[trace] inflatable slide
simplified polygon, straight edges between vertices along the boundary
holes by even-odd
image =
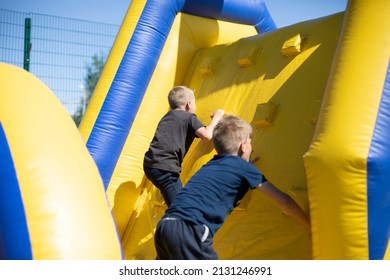
[[[219,107],[252,123],[254,130],[252,142],[254,155],[261,158],[256,164],[270,181],[293,197],[311,218],[312,230],[310,235],[259,192],[249,192],[214,237],[214,246],[221,259],[390,259],[389,239],[390,235],[390,170],[390,74],[389,66],[390,48],[390,3],[385,0],[370,1],[349,0],[347,11],[277,29],[263,0],[179,0],[132,0],[79,130],[84,141],[78,140],[73,130],[67,137],[76,139],[67,142],[41,137],[52,131],[52,122],[24,132],[24,138],[12,136],[19,129],[14,118],[22,123],[35,118],[30,115],[25,119],[10,113],[11,108],[21,108],[15,103],[3,103],[15,92],[25,94],[29,91],[14,84],[22,79],[27,87],[34,79],[25,74],[11,72],[7,86],[1,89],[0,111],[1,197],[17,197],[16,203],[3,199],[0,205],[0,258],[122,258],[130,260],[155,259],[153,239],[155,226],[167,207],[159,192],[143,175],[143,158],[159,120],[168,110],[167,93],[175,85],[185,85],[195,90],[198,117],[206,123],[211,113]],[[195,141],[185,158],[181,177],[184,184],[195,172],[215,154],[212,144]],[[72,230],[79,233],[81,239],[99,234],[98,238],[107,243],[88,254],[81,253],[85,248],[80,247],[75,255],[62,253],[64,249],[73,250],[69,239],[58,239],[50,227],[61,228],[65,234],[69,229],[72,224]],[[74,155],[74,166],[68,158],[63,165],[53,165],[48,156],[38,157],[37,149],[48,150],[49,155],[61,152]],[[21,226],[23,231],[22,248],[31,253],[23,255],[14,249],[14,233]],[[52,242],[48,244],[34,242],[33,228],[49,233],[41,238]],[[94,208],[101,212],[93,214],[106,222],[95,225],[86,221]],[[36,115],[62,109],[56,104],[47,103]],[[35,217],[28,206],[32,203],[37,204],[40,212],[48,215]],[[58,126],[68,127],[70,120],[60,116],[63,120],[49,119]],[[57,253],[53,255],[31,254],[36,248]],[[88,216],[73,217],[71,204]],[[27,196],[37,185],[43,188],[37,195]],[[61,214],[51,214],[54,205],[61,205]],[[29,144],[15,149],[21,138]],[[21,221],[10,217],[9,213],[14,213]],[[3,71],[8,73],[9,66],[2,65]],[[57,203],[63,199],[71,199],[65,203]],[[41,87],[35,91],[48,92]],[[76,178],[70,182],[63,178]]]

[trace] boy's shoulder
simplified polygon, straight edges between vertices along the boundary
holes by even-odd
[[[209,161],[212,162],[228,162],[234,164],[239,164],[246,165],[250,164],[250,163],[246,161],[241,157],[237,155],[233,154],[229,154],[225,153],[226,154],[217,154]]]
[[[198,118],[196,115],[196,114],[183,110],[170,110],[165,114],[163,118],[169,118],[171,117],[183,119]]]
[[[173,110],[168,111],[167,115],[168,114],[172,114],[185,115],[194,115],[194,114],[185,110],[181,109],[177,109]]]
[[[202,122],[199,119],[196,115],[190,112],[188,112],[184,110],[170,110],[161,118],[159,122],[159,126],[172,125],[173,123],[177,123],[177,125],[186,126],[188,123],[195,124],[194,126],[203,126]]]

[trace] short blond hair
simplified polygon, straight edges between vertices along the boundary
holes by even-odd
[[[214,128],[213,133],[213,143],[216,150],[218,154],[236,154],[238,151],[241,142],[252,136],[253,129],[252,129],[251,125],[242,119],[236,116],[230,115],[224,115],[222,118]]]
[[[168,101],[171,109],[173,110],[185,105],[190,100],[194,99],[194,93],[192,90],[185,86],[175,86],[175,87],[171,89],[168,95]]]

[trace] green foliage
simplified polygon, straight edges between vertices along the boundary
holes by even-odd
[[[79,125],[84,115],[86,109],[90,101],[92,95],[99,79],[103,70],[106,60],[106,56],[101,54],[99,55],[95,54],[92,58],[92,62],[88,65],[86,65],[86,69],[87,73],[84,79],[84,85],[85,95],[81,99],[79,106],[72,117],[77,126]]]

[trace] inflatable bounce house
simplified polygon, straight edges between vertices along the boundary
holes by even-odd
[[[294,198],[311,218],[312,230],[310,234],[259,192],[248,192],[239,207],[234,210],[214,237],[214,246],[221,259],[320,260],[377,260],[390,259],[390,67],[390,0],[349,0],[347,11],[277,29],[263,0],[132,0],[79,130],[75,127],[70,117],[48,88],[30,74],[14,66],[0,64],[0,255],[1,259],[103,259],[152,260],[155,256],[153,237],[156,224],[167,208],[159,192],[143,175],[143,158],[159,120],[168,110],[167,94],[174,85],[185,85],[195,90],[198,117],[207,124],[213,110],[221,108],[250,122],[254,128],[253,153],[261,159],[255,164],[271,182]],[[212,144],[195,140],[184,160],[181,177],[184,184],[195,172],[215,154]]]

